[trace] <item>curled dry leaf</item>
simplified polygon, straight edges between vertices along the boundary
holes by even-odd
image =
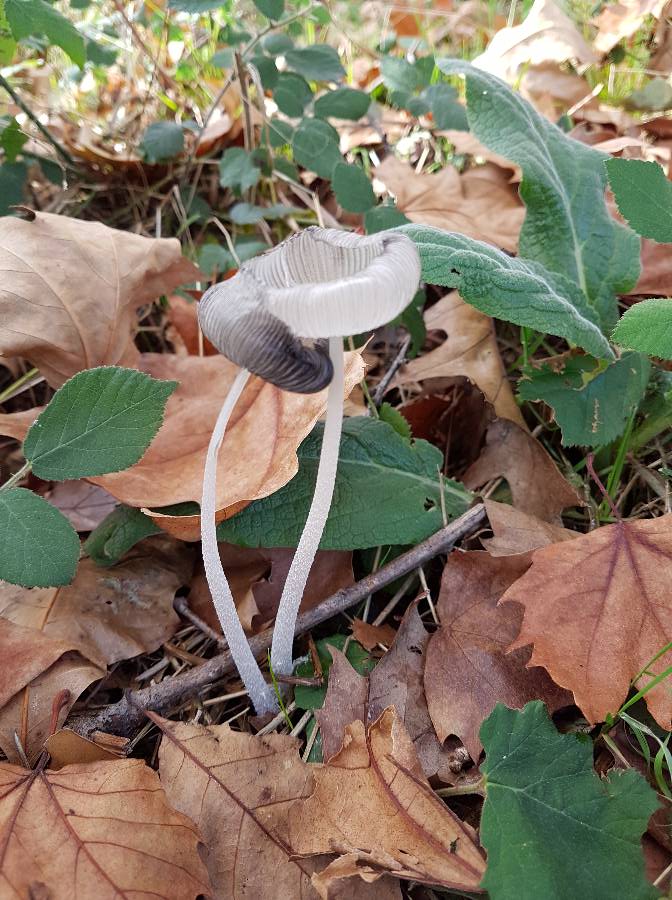
[[[473,238],[486,241],[511,252],[515,252],[525,212],[516,187],[509,184],[509,172],[491,163],[469,169],[460,175],[455,167],[449,165],[434,174],[416,174],[408,164],[390,156],[376,170],[376,176],[396,198],[396,205],[411,221],[461,233]]]
[[[504,28],[497,32],[485,51],[474,60],[474,64],[479,68],[511,82],[515,80],[521,66],[528,64],[537,65],[549,62],[563,63],[571,59],[579,63],[593,63],[599,61],[599,56],[585,40],[575,24],[554,0],[536,0],[525,19],[520,25]]]
[[[506,591],[501,601],[521,603],[525,610],[520,633],[511,649],[534,644],[530,664],[544,666],[556,683],[572,691],[576,702],[590,723],[602,722],[608,713],[616,713],[627,694],[630,683],[669,642],[672,631],[672,604],[669,587],[672,579],[672,514],[649,520],[622,521],[595,530],[576,539],[542,548],[534,553],[532,567]],[[654,719],[668,732],[672,726],[672,700],[667,680],[648,691],[645,700]],[[647,669],[648,673],[636,682],[639,689],[672,664],[672,651],[668,651]]]
[[[71,900],[76,897],[94,897],[98,900],[115,900],[120,897],[194,898],[211,893],[207,872],[198,852],[200,837],[193,823],[168,805],[157,774],[137,759],[65,767],[57,772],[40,769],[30,771],[5,763],[0,764],[0,830],[2,849],[0,860],[0,894],[7,898],[48,897],[52,900]]]
[[[354,853],[370,865],[393,873],[398,877],[460,890],[477,890],[486,865],[471,829],[450,811],[431,790],[423,774],[410,737],[392,709],[388,709],[368,730],[360,720],[347,725],[344,747],[327,765],[313,767],[315,786],[312,796],[294,803],[289,812],[288,834],[291,845],[299,855],[313,855],[337,851],[342,854]]]
[[[468,469],[463,478],[464,484],[472,490],[482,486],[492,478],[503,477],[507,481],[512,494],[513,504],[517,509],[551,523],[560,523],[560,513],[567,507],[579,505],[583,503],[578,493],[564,477],[542,445],[524,429],[513,422],[500,419],[492,423],[487,432],[486,445],[477,461]]]
[[[62,728],[50,735],[45,742],[44,746],[50,756],[49,769],[57,770],[69,765],[100,762],[118,759],[123,755],[123,751],[128,744],[128,739],[122,738],[117,739],[121,745],[116,752],[67,728]]]
[[[523,426],[524,422],[507,379],[497,345],[492,320],[487,316],[465,303],[456,292],[450,292],[425,313],[425,324],[428,330],[439,330],[445,332],[447,338],[438,348],[413,360],[405,366],[397,377],[395,384],[402,385],[432,378],[465,376],[479,388],[500,417],[513,420]]]
[[[511,603],[503,607],[497,605],[507,588],[526,572],[530,564],[530,554],[494,558],[482,551],[451,554],[444,570],[437,607],[442,627],[430,638],[424,672],[424,684],[430,716],[440,740],[454,734],[460,737],[473,760],[477,763],[482,747],[479,735],[480,726],[499,701],[513,708],[522,708],[529,700],[542,699],[551,711],[572,704],[572,695],[556,686],[543,668],[527,668],[531,655],[528,647],[507,654],[507,646],[519,633],[523,610]]]
[[[38,367],[51,386],[57,387],[80,370],[101,365],[135,365],[138,354],[131,341],[137,308],[182,284],[200,277],[200,271],[182,255],[178,239],[154,239],[112,229],[102,224],[38,212],[32,222],[10,217],[0,218],[0,271],[3,277],[0,292],[0,355],[8,357],[22,356]]]
[[[537,517],[521,511],[510,505],[486,499],[485,506],[489,521],[494,534],[493,538],[481,539],[481,542],[490,555],[496,557],[525,553],[553,543],[576,538],[581,534],[542,520]]]

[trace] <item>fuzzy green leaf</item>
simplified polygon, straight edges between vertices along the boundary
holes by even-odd
[[[4,5],[6,18],[14,38],[19,41],[32,36],[45,36],[51,44],[58,46],[76,63],[82,69],[86,60],[85,40],[69,20],[55,8],[44,0],[5,0]]]
[[[150,124],[144,133],[139,146],[145,160],[150,164],[154,164],[170,160],[182,153],[184,149],[184,136],[183,127],[179,123],[168,121],[161,121]]]
[[[64,515],[45,500],[28,490],[20,488],[0,491],[0,580],[27,587],[50,587],[68,584],[74,578],[80,551],[80,543],[76,533]]]
[[[162,423],[166,402],[177,386],[177,382],[157,380],[139,371],[115,367],[100,367],[77,373],[59,389],[28,431],[23,447],[25,458],[31,462],[33,472],[42,479],[58,481],[98,475],[124,470],[140,460]]]
[[[672,184],[666,176],[662,168],[657,163],[632,159],[610,158],[605,162],[610,186],[614,194],[620,212],[636,232],[644,237],[663,243],[672,243]]]
[[[234,147],[226,150],[220,160],[219,166],[221,186],[243,191],[255,186],[261,177],[261,171],[254,163],[249,153],[244,148]]]
[[[121,505],[113,510],[91,533],[84,543],[83,548],[86,554],[93,559],[96,564],[104,567],[116,564],[123,555],[140,541],[147,537],[161,533],[161,529],[156,526],[150,517],[144,514],[141,510]]]
[[[641,301],[630,308],[619,321],[612,337],[614,342],[626,348],[664,359],[672,359],[672,299],[662,298]]]
[[[339,137],[334,128],[322,119],[304,118],[299,124],[293,136],[292,145],[293,156],[296,163],[324,178],[328,179],[332,176],[335,166],[343,161],[339,147]]]
[[[491,316],[561,337],[598,357],[613,358],[613,352],[596,322],[596,314],[577,285],[561,274],[546,270],[543,266],[530,260],[512,257],[486,243],[428,226],[408,225],[399,229],[415,241],[420,252],[423,279],[430,283],[458,289],[465,301]]]
[[[332,186],[337,200],[343,209],[356,213],[363,213],[375,206],[376,198],[369,179],[361,166],[340,162],[335,166],[332,177]]]
[[[322,549],[357,549],[389,544],[411,544],[423,540],[443,526],[439,474],[443,455],[437,448],[420,439],[411,445],[386,423],[362,417],[344,420],[337,479],[329,519],[320,545]],[[313,493],[324,427],[319,423],[299,448],[299,472],[287,485],[269,497],[254,502],[241,512],[218,526],[218,539],[250,547],[295,547],[304,525]],[[472,495],[459,483],[443,479],[446,514],[451,517],[461,514],[469,505]]]
[[[597,312],[603,328],[612,328],[617,318],[616,294],[625,293],[636,284],[639,273],[639,240],[629,229],[615,222],[608,212],[604,199],[606,176],[604,165],[606,155],[569,137],[548,121],[500,79],[459,60],[441,60],[436,63],[445,74],[466,73],[467,116],[471,130],[485,145],[521,166],[524,177],[519,192],[528,210],[520,236],[520,256],[540,263],[547,269],[577,283]]]
[[[367,234],[374,234],[379,232],[397,227],[410,221],[404,213],[391,204],[382,204],[374,209],[368,211],[365,216],[365,229]]]
[[[332,117],[347,120],[356,121],[366,114],[371,102],[370,96],[365,92],[348,87],[341,87],[324,94],[315,101],[314,111],[316,116],[325,118]]]
[[[542,400],[552,407],[555,418],[561,428],[563,444],[567,446],[577,445],[591,447],[606,445],[621,435],[631,414],[638,406],[644,395],[650,374],[650,364],[644,356],[636,353],[629,353],[607,366],[595,366],[595,361],[585,357],[577,357],[569,360],[563,372],[559,373],[545,367],[534,373],[530,380],[520,382],[519,393],[524,400]]]
[[[285,59],[288,68],[298,73],[308,80],[331,82],[340,80],[346,75],[337,51],[334,47],[324,44],[289,50],[285,55]]]
[[[488,866],[482,885],[493,900],[573,900],[578,896],[598,900],[653,900],[660,895],[645,879],[641,839],[649,818],[659,804],[655,794],[641,775],[632,769],[601,778],[593,770],[593,744],[587,737],[557,733],[542,702],[532,701],[521,710],[511,710],[499,703],[481,726],[480,736],[487,755],[481,770],[486,780],[486,797],[481,820],[481,840],[488,853]]]

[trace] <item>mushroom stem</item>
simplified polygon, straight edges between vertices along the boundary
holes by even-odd
[[[292,650],[297,616],[307,581],[326,523],[332,501],[339,455],[343,413],[344,381],[343,337],[329,337],[329,353],[333,368],[333,377],[328,390],[327,412],[314,494],[306,522],[284,586],[277,614],[271,652],[271,665],[274,672],[281,675],[290,675],[293,668]]]
[[[256,711],[260,715],[278,708],[277,700],[272,687],[264,679],[258,664],[251,650],[237,612],[233,596],[220,560],[216,530],[216,489],[218,453],[233,409],[245,386],[250,374],[246,369],[242,369],[237,375],[226,397],[213,430],[206,457],[201,505],[201,530],[203,559],[206,577],[216,611],[235,664]]]

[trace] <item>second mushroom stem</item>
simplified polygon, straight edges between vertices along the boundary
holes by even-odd
[[[333,377],[328,390],[327,411],[314,494],[306,522],[284,586],[276,618],[271,651],[271,665],[274,672],[283,675],[291,674],[293,667],[292,649],[298,612],[310,571],[322,537],[331,505],[334,489],[339,456],[343,414],[344,388],[343,337],[330,337],[329,342],[329,352],[333,367]]]

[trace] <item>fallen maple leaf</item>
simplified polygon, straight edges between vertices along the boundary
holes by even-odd
[[[7,898],[28,898],[47,897],[51,900],[71,900],[76,897],[92,897],[102,900],[124,897],[194,898],[211,893],[207,872],[198,852],[200,837],[192,821],[169,807],[156,773],[138,759],[68,766],[56,772],[40,769],[29,771],[7,763],[0,763],[0,894]]]
[[[434,174],[418,174],[407,164],[390,155],[375,171],[376,176],[396,198],[396,205],[411,221],[461,233],[473,238],[486,241],[511,252],[515,252],[525,212],[516,187],[511,185],[506,171],[490,163],[472,168],[461,174],[450,164]]]
[[[200,271],[181,254],[177,239],[154,239],[116,230],[99,223],[38,212],[30,222],[10,216],[0,219],[0,356],[21,356],[30,360],[53,387],[57,387],[80,370],[97,366],[118,364],[134,366],[138,353],[131,341],[137,308],[182,284],[200,278]]]
[[[572,704],[571,694],[556,686],[542,668],[526,668],[531,656],[529,647],[507,654],[507,646],[518,634],[523,612],[515,605],[497,606],[498,602],[508,587],[528,570],[531,558],[529,553],[506,557],[492,557],[481,550],[451,554],[444,569],[437,609],[442,626],[429,640],[424,671],[424,686],[431,720],[441,742],[452,734],[459,736],[476,763],[482,747],[479,734],[481,724],[499,702],[519,708],[532,699],[543,699],[551,711]]]
[[[649,662],[669,643],[672,632],[672,606],[669,587],[672,576],[672,514],[653,519],[622,521],[598,529],[569,541],[542,548],[534,553],[532,567],[506,591],[500,602],[516,601],[525,607],[521,630],[511,649],[534,644],[530,664],[544,666],[556,683],[572,691],[576,702],[590,723],[602,722],[609,713],[616,713],[627,694],[631,680],[636,679]],[[669,680],[664,680],[644,695],[651,714],[667,732],[672,726],[672,703]],[[636,683],[639,688],[672,664],[672,651],[665,652]]]
[[[395,380],[395,384],[402,385],[432,378],[465,376],[479,388],[500,417],[512,420],[525,425],[506,376],[495,338],[493,323],[490,318],[464,302],[456,292],[450,292],[425,313],[425,324],[428,331],[439,330],[446,333],[446,339],[438,348],[413,360],[405,366]]]
[[[550,544],[579,537],[581,532],[575,532],[560,526],[547,522],[507,504],[486,500],[485,505],[489,521],[494,534],[493,538],[481,539],[481,543],[491,556],[509,556],[528,552]]]
[[[511,491],[514,507],[545,521],[559,524],[561,512],[568,506],[582,505],[582,500],[577,492],[564,477],[542,445],[524,429],[513,422],[500,419],[492,423],[488,429],[485,446],[479,458],[465,473],[462,480],[469,489],[474,489],[497,477],[505,477]]]

